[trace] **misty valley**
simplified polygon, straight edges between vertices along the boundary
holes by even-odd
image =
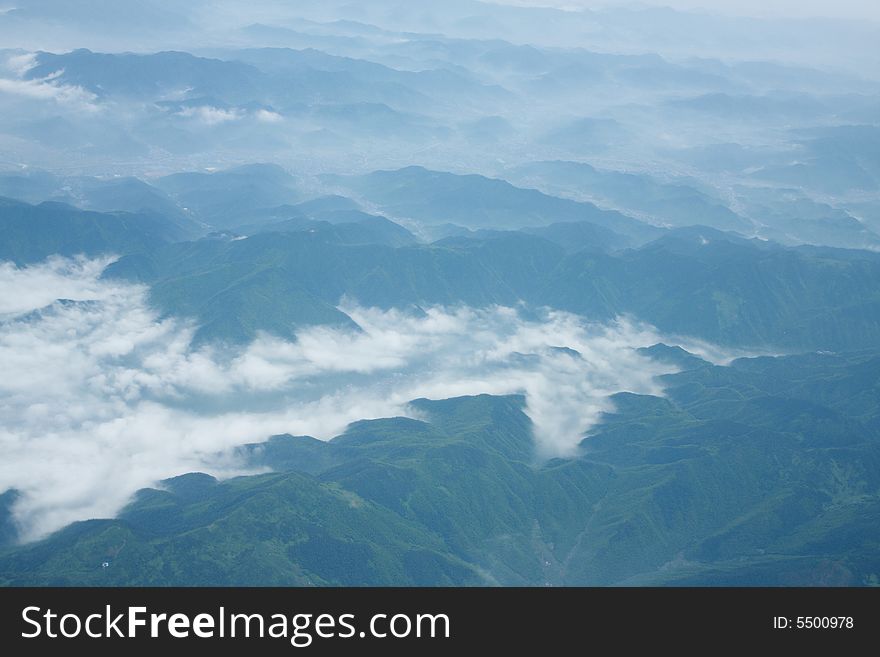
[[[471,0],[342,2],[85,2],[20,0],[0,18],[0,586],[880,586],[880,80],[879,23],[843,19],[752,17],[613,3],[580,8]]]

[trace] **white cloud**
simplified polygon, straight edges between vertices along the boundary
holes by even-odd
[[[15,77],[19,78],[23,77],[26,73],[37,65],[37,57],[35,53],[25,53],[8,57],[6,63],[6,67]]]
[[[59,84],[52,79],[47,78],[28,80],[0,78],[0,93],[32,99],[50,101],[75,109],[94,111],[98,109],[95,104],[96,98],[92,93],[78,86]]]
[[[95,95],[79,86],[65,84],[60,81],[63,71],[57,71],[43,78],[24,79],[24,75],[36,65],[36,56],[30,53],[8,57],[5,63],[5,70],[14,77],[0,77],[0,94],[8,95],[33,100],[50,101],[70,109],[89,112],[98,111],[97,99]]]
[[[213,126],[238,121],[250,117],[261,123],[273,124],[283,121],[283,116],[276,112],[263,109],[256,110],[250,114],[238,108],[224,109],[206,105],[185,107],[175,112],[179,116],[195,120],[209,126]]]
[[[258,121],[266,123],[277,123],[283,121],[283,116],[276,112],[263,109],[259,109],[253,114]]]
[[[187,118],[192,118],[206,125],[212,126],[239,120],[245,115],[238,109],[224,109],[211,106],[197,106],[195,107],[186,107],[177,112],[178,115]]]
[[[663,392],[656,376],[671,369],[639,355],[634,348],[661,341],[655,330],[624,319],[607,325],[590,324],[569,313],[548,312],[539,319],[524,319],[515,308],[429,308],[423,316],[344,305],[343,309],[359,324],[361,332],[321,327],[301,331],[294,343],[265,335],[234,353],[207,348],[190,349],[193,325],[181,319],[159,319],[146,302],[146,288],[99,279],[106,261],[55,259],[26,269],[0,264],[0,437],[0,491],[15,487],[24,493],[14,509],[25,538],[37,538],[75,520],[115,515],[138,489],[168,477],[196,470],[224,476],[243,472],[232,456],[237,446],[280,433],[307,434],[326,439],[338,434],[353,420],[409,414],[407,403],[416,397],[441,398],[470,394],[524,394],[539,456],[572,456],[583,436],[611,406],[607,396],[622,390],[653,394]]]
[[[118,292],[118,288],[105,281],[99,281],[98,278],[106,266],[112,262],[112,258],[93,259],[52,257],[40,267],[17,268],[12,262],[0,262],[0,319],[5,314],[18,314],[42,307],[60,298],[76,300],[91,299],[104,299]]]

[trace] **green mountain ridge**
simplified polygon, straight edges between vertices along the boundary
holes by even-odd
[[[428,223],[452,223],[471,228],[515,228],[534,227],[563,222],[587,222],[610,230],[627,238],[629,245],[639,245],[659,236],[663,230],[615,211],[602,210],[592,204],[547,195],[536,190],[516,187],[503,180],[477,175],[458,175],[412,166],[394,171],[378,171],[362,176],[320,176],[326,185],[339,187],[354,193],[375,204],[389,216],[413,219]]]
[[[175,223],[160,215],[119,212],[103,213],[79,210],[71,206],[55,202],[45,202],[35,205],[0,197],[0,226],[3,232],[3,239],[0,243],[0,261],[7,260],[20,265],[37,263],[52,255],[71,256],[82,254],[90,255],[144,252],[155,250],[168,241],[180,237],[180,229]]]
[[[880,578],[880,51],[869,9],[829,5],[826,17],[681,10],[658,6],[563,7],[502,0],[258,0],[243,7],[202,0],[16,0],[0,7],[0,456],[0,586],[879,586]]]
[[[668,333],[694,336],[723,345],[786,350],[845,350],[871,347],[880,339],[880,255],[871,252],[810,247],[786,247],[759,240],[749,240],[703,226],[674,230],[640,248],[608,253],[586,247],[569,254],[559,243],[518,231],[488,232],[398,248],[382,245],[347,245],[307,231],[257,234],[244,240],[169,244],[152,252],[123,258],[109,267],[105,275],[151,284],[153,301],[164,313],[194,316],[202,326],[198,340],[247,341],[262,329],[290,338],[302,326],[345,321],[335,308],[342,297],[382,308],[436,305],[515,305],[520,302],[574,312],[596,321],[629,314]],[[241,326],[229,331],[208,323],[218,295],[223,295],[225,312]],[[285,310],[292,294],[302,302]]]
[[[154,214],[97,213],[51,202],[34,206],[9,199],[0,201],[0,221],[6,237],[0,245],[0,259],[31,265],[53,254],[122,255],[104,275],[151,285],[151,300],[163,314],[194,318],[199,326],[197,341],[247,342],[263,331],[291,339],[300,328],[316,325],[354,326],[353,321],[337,308],[341,298],[380,308],[467,304],[474,306],[530,304],[574,312],[594,321],[626,315],[648,322],[664,333],[692,336],[722,345],[788,351],[861,349],[880,342],[880,255],[867,251],[804,246],[789,247],[698,226],[662,231],[661,237],[635,249],[620,250],[607,230],[589,223],[559,224],[526,231],[480,230],[422,245],[404,228],[384,218],[349,209],[332,198],[317,202],[314,209],[289,211],[293,218],[254,226],[245,240],[222,236],[183,243],[177,223]]]

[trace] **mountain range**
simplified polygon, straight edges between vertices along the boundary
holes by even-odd
[[[877,586],[880,582],[880,65],[880,30],[872,21],[736,15],[648,6],[555,7],[478,0],[233,2],[19,0],[0,11],[0,486],[0,586]]]

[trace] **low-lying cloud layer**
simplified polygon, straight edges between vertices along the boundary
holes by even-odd
[[[16,487],[22,494],[14,508],[24,539],[34,539],[76,520],[115,515],[137,490],[165,478],[195,470],[223,476],[244,472],[234,456],[235,447],[280,433],[307,434],[326,439],[340,433],[353,420],[411,414],[407,402],[418,397],[441,398],[472,394],[524,394],[534,429],[538,456],[571,456],[586,433],[610,407],[608,395],[624,390],[655,395],[663,391],[656,377],[671,368],[642,356],[633,349],[662,340],[652,329],[626,320],[599,326],[567,313],[549,311],[533,319],[513,308],[430,308],[422,315],[349,306],[342,308],[364,329],[360,332],[322,327],[301,331],[294,343],[265,335],[241,350],[189,347],[194,327],[182,319],[160,319],[148,305],[146,288],[99,279],[106,261],[54,259],[28,269],[0,264],[0,432],[0,491]]]
[[[176,115],[187,119],[191,119],[208,126],[215,126],[251,118],[261,123],[272,124],[284,121],[282,114],[266,109],[259,109],[252,112],[237,108],[220,108],[208,105],[188,106],[176,111]]]

